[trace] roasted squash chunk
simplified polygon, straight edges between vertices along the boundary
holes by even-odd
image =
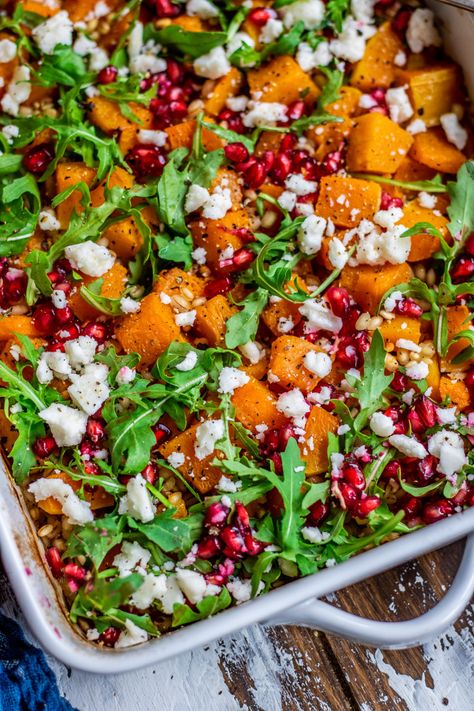
[[[382,188],[377,183],[351,178],[347,178],[336,175],[322,177],[320,184],[320,189],[316,206],[316,214],[331,220],[337,227],[352,227],[358,224],[363,219],[371,219],[380,206]]]
[[[309,105],[313,105],[320,93],[319,89],[291,56],[284,55],[276,57],[260,68],[249,71],[247,76],[251,92],[259,97],[258,101],[274,102],[288,105],[299,99],[303,99]]]
[[[381,174],[386,173],[392,174],[398,169],[413,143],[413,137],[389,118],[378,113],[369,113],[357,118],[349,137],[347,156],[347,169],[352,172],[365,172]],[[415,160],[420,160],[415,155]]]

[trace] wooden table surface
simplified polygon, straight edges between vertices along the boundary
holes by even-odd
[[[372,650],[304,628],[289,627],[265,628],[256,626],[153,668],[114,677],[94,676],[70,670],[50,658],[62,692],[79,711],[229,711],[236,709],[252,711],[433,711],[474,711],[474,606],[470,606],[459,621],[443,635],[419,648],[402,651]],[[369,617],[388,620],[407,619],[424,611],[443,595],[456,570],[464,546],[459,543],[331,596],[331,602],[353,612]],[[21,619],[5,582],[0,588],[0,605],[7,614]]]

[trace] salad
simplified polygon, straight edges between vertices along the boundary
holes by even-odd
[[[52,574],[63,591],[71,621],[89,641],[122,649],[244,602],[300,576],[316,573],[375,545],[455,514],[474,504],[474,386],[472,308],[474,281],[474,141],[467,122],[462,72],[443,52],[433,13],[422,6],[390,0],[247,0],[243,2],[199,0],[29,0],[8,3],[0,19],[0,321],[1,439],[12,473],[26,500]]]

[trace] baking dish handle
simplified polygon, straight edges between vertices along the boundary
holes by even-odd
[[[389,649],[400,649],[417,646],[443,632],[453,621],[459,617],[469,603],[474,592],[474,533],[467,538],[461,563],[449,589],[442,599],[431,609],[417,618],[399,622],[382,622],[363,618],[316,599],[311,599],[268,620],[264,624],[274,625],[287,624],[307,626],[342,637],[351,641],[366,645]]]

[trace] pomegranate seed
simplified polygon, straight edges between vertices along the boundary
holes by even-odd
[[[159,422],[152,427],[155,437],[156,445],[160,445],[166,441],[171,435],[171,430],[164,424]]]
[[[86,572],[85,568],[74,563],[69,563],[64,566],[64,574],[74,579],[75,580],[80,581],[84,580],[86,576]]]
[[[407,502],[405,502],[403,506],[403,510],[405,511],[408,516],[415,516],[420,512],[421,508],[421,502],[419,498],[414,497],[410,497]]]
[[[351,298],[349,293],[345,288],[334,286],[332,286],[326,291],[325,296],[329,304],[334,315],[342,318],[346,315],[350,307]]]
[[[222,295],[228,293],[232,289],[233,285],[232,279],[227,276],[220,278],[216,279],[207,283],[204,289],[204,295],[209,299],[217,295]]]
[[[394,31],[400,34],[404,33],[406,31],[412,13],[412,9],[401,9],[396,15],[393,19],[391,24]]]
[[[353,338],[345,337],[340,339],[338,348],[336,352],[336,360],[347,368],[355,368],[361,365],[362,361],[354,344]]]
[[[196,553],[198,558],[206,559],[206,560],[214,557],[218,555],[221,551],[221,543],[219,539],[215,536],[209,536],[198,542],[197,553]]]
[[[415,318],[419,318],[423,314],[423,310],[412,298],[407,298],[396,302],[396,305],[393,312],[402,315],[409,316]]]
[[[38,458],[43,459],[47,458],[56,448],[56,443],[53,437],[45,436],[37,439],[34,443],[32,448],[35,454]]]
[[[394,391],[399,392],[407,392],[409,388],[409,381],[408,376],[398,371],[394,373],[392,381],[390,386]]]
[[[268,492],[266,496],[267,502],[267,507],[270,514],[274,517],[279,517],[281,514],[284,507],[284,503],[281,495],[278,489],[274,488]]]
[[[36,175],[40,175],[44,173],[54,158],[54,149],[49,143],[41,143],[26,152],[23,158],[23,165],[26,170]]]
[[[54,341],[48,345],[48,350],[51,352],[65,352],[65,346],[63,342],[58,342]]]
[[[223,563],[219,563],[217,567],[218,573],[213,573],[207,574],[205,577],[207,582],[211,584],[222,585],[226,583],[230,575],[232,575],[235,569],[234,563],[230,558],[226,558]]]
[[[385,467],[382,473],[381,477],[387,480],[391,478],[398,479],[398,475],[401,467],[399,460],[391,460]]]
[[[422,519],[425,524],[429,524],[441,520],[454,513],[454,508],[452,503],[446,499],[440,499],[427,504],[424,508],[422,514]]]
[[[342,478],[348,483],[352,485],[356,490],[363,491],[366,485],[366,481],[363,473],[359,467],[355,464],[348,464],[343,467],[342,472]]]
[[[220,260],[218,266],[219,270],[224,272],[231,273],[243,271],[251,265],[255,258],[255,254],[250,250],[245,248],[241,248],[235,252],[231,258]]]
[[[469,390],[471,394],[471,396],[474,392],[474,368],[467,372],[464,379],[464,383]]]
[[[184,77],[184,72],[183,68],[176,60],[168,58],[167,60],[167,67],[166,72],[171,82],[175,85],[179,85],[183,81]]]
[[[234,142],[229,144],[224,147],[224,152],[227,159],[233,162],[237,163],[241,163],[247,161],[249,157],[249,153],[246,147],[242,143],[238,142]]]
[[[465,256],[461,256],[456,262],[453,266],[451,270],[451,278],[453,282],[457,284],[466,281],[470,279],[474,276],[474,257],[469,255]]]
[[[339,150],[328,153],[322,163],[322,167],[326,173],[331,174],[336,173],[342,167],[342,163],[343,157],[342,150]]]
[[[279,452],[275,452],[271,454],[270,454],[268,458],[273,462],[275,472],[280,475],[281,474],[282,474],[283,469],[281,456]]]
[[[430,399],[424,395],[421,395],[414,400],[414,407],[422,423],[426,429],[434,427],[437,422],[437,412],[435,404]]]
[[[328,504],[319,501],[312,504],[309,508],[309,514],[305,522],[312,526],[317,526],[323,522],[329,513],[329,508]]]
[[[464,247],[467,254],[471,256],[474,256],[474,231],[467,239]]]
[[[83,465],[85,473],[91,476],[97,476],[100,472],[100,470],[97,464],[93,462],[87,461]]]
[[[289,104],[287,111],[288,118],[293,121],[299,119],[303,116],[305,109],[305,105],[303,100],[297,100]]]
[[[106,339],[107,334],[106,327],[104,324],[96,322],[92,322],[83,327],[82,334],[94,338],[99,344],[103,344]]]
[[[110,65],[103,68],[98,74],[97,79],[98,83],[105,85],[113,83],[116,79],[118,75],[118,71],[116,67]]]
[[[357,517],[363,518],[367,517],[369,513],[373,511],[381,505],[381,501],[380,497],[376,496],[369,496],[356,504],[355,513]]]
[[[286,153],[281,152],[275,158],[274,164],[272,170],[272,174],[275,179],[279,182],[283,182],[287,178],[291,171],[292,166],[292,162],[290,156]]]
[[[296,436],[294,428],[292,425],[288,425],[280,429],[278,436],[278,447],[279,451],[284,451],[287,445],[290,438],[295,438]]]
[[[62,326],[62,325],[66,325],[71,323],[74,319],[74,314],[72,310],[69,306],[63,307],[65,308],[56,309],[55,314],[57,323]]]
[[[63,566],[60,552],[57,547],[54,546],[47,549],[46,554],[46,559],[48,563],[52,573],[55,578],[60,578],[62,574]]]
[[[94,449],[91,442],[87,440],[83,440],[79,446],[79,450],[82,458],[89,459],[93,454]]]
[[[255,161],[244,173],[244,179],[249,189],[256,189],[261,186],[265,179],[267,175],[267,169],[264,163],[260,161],[259,162]]]
[[[42,304],[37,306],[33,315],[33,323],[38,332],[43,335],[52,335],[56,325],[55,316],[55,311],[51,304]]]
[[[224,554],[232,559],[242,558],[246,551],[246,548],[242,534],[236,526],[225,526],[220,533],[220,538],[224,545]]]
[[[403,200],[400,198],[391,196],[388,192],[382,191],[380,207],[381,210],[388,210],[394,207],[403,208]]]
[[[382,105],[386,103],[386,90],[381,88],[375,88],[370,94],[371,97],[377,104]]]
[[[465,505],[471,492],[468,488],[465,481],[463,482],[458,492],[452,497],[451,502],[456,506],[461,506]]]
[[[185,117],[186,117],[188,112],[187,105],[184,100],[180,99],[181,100],[175,100],[170,102],[169,107],[171,118],[175,121],[179,121]]]
[[[154,464],[150,462],[142,471],[141,473],[144,479],[149,483],[153,485],[155,483],[157,476],[157,472],[156,468]]]
[[[352,335],[356,332],[355,325],[362,312],[357,306],[351,305],[349,309],[345,315],[343,319],[343,325],[339,335],[342,336],[348,336]]]
[[[358,495],[356,489],[350,484],[344,482],[339,485],[340,492],[348,509],[352,509],[356,504],[358,500]]]
[[[72,324],[70,325],[61,327],[55,334],[55,338],[62,341],[66,341],[70,340],[75,339],[80,335],[80,330],[78,324]]]
[[[158,18],[169,18],[176,17],[180,12],[180,6],[172,3],[171,0],[154,0],[155,8],[156,13]]]
[[[210,505],[206,511],[204,521],[204,526],[216,526],[220,527],[225,523],[230,512],[230,508],[226,506],[220,502],[215,502]]]
[[[17,302],[24,294],[26,290],[27,278],[24,271],[19,269],[9,268],[3,276],[3,281],[2,285],[3,289],[3,293],[6,301],[10,304]]]
[[[417,468],[420,475],[420,479],[424,482],[427,482],[434,478],[436,474],[436,470],[438,462],[436,458],[432,455],[427,455],[424,459],[419,461]]]
[[[411,426],[412,431],[416,433],[420,433],[424,431],[425,428],[416,410],[412,408],[408,414],[408,421]]]
[[[89,419],[87,423],[86,430],[87,435],[93,443],[97,443],[102,440],[105,436],[105,431],[103,425],[95,419]]]
[[[262,7],[258,7],[251,10],[248,15],[247,18],[250,22],[258,27],[262,27],[266,25],[269,20],[272,16],[269,10]]]
[[[280,142],[279,151],[283,153],[292,150],[295,146],[297,142],[297,137],[293,134],[289,133],[284,135]]]
[[[156,145],[148,144],[144,145],[142,144],[129,151],[126,157],[126,160],[132,169],[137,179],[143,179],[147,177],[156,177],[160,176],[166,163],[166,159],[162,154],[160,150]]]
[[[109,627],[101,633],[98,640],[108,647],[113,647],[117,641],[120,635],[120,629],[113,627]]]
[[[302,161],[299,166],[299,170],[303,175],[305,179],[310,180],[317,180],[321,175],[321,171],[318,163],[315,158],[309,157]],[[307,199],[307,201],[314,201],[316,193],[311,193],[311,199],[306,196],[300,196]]]

